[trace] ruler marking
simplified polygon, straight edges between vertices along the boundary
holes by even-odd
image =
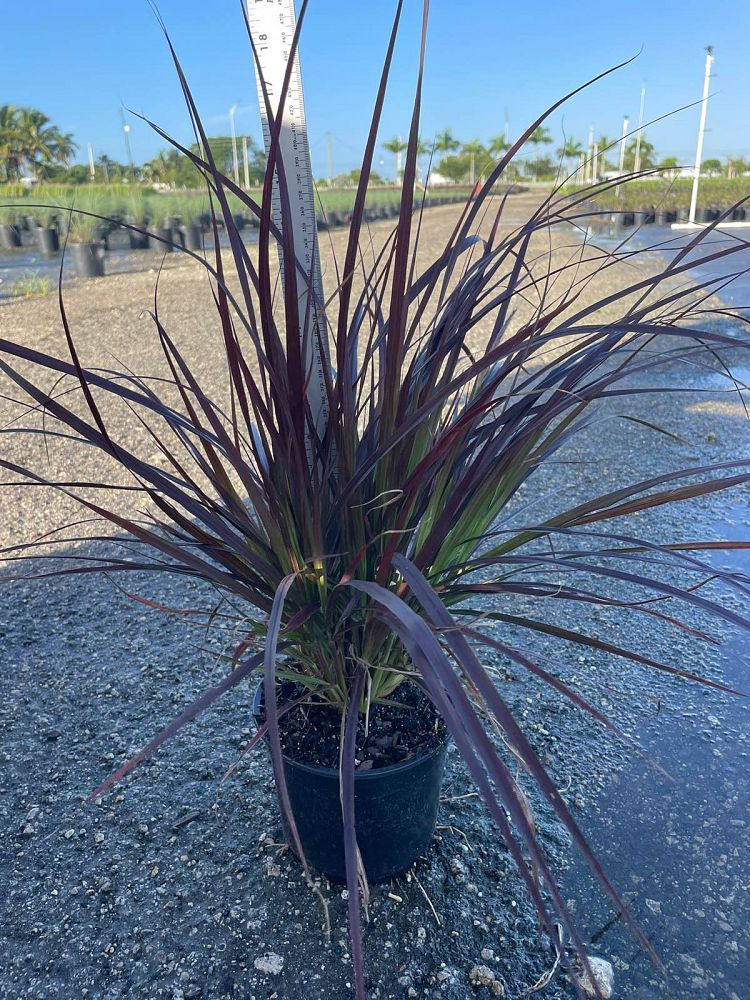
[[[293,0],[250,0],[248,10],[251,32],[256,45],[260,74],[256,64],[256,78],[265,148],[268,155],[271,143],[271,131],[266,112],[261,75],[274,116],[282,115],[277,157],[281,160],[289,194],[291,233],[295,256],[309,277],[314,305],[325,301],[319,256],[313,182],[298,53],[295,57],[283,109],[274,96],[281,92],[291,50],[296,20]],[[309,308],[310,319],[307,323],[309,289],[304,284],[297,298],[301,338],[305,351],[303,361],[306,373],[311,375],[308,385],[308,400],[318,434],[324,433],[328,417],[326,370],[330,373],[330,348],[325,317],[314,308]],[[282,231],[281,200],[277,176],[273,179],[272,212],[275,225]]]

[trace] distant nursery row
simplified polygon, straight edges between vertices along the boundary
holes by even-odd
[[[56,226],[61,231],[69,231],[73,240],[95,240],[102,234],[102,223],[95,216],[124,221],[139,228],[168,228],[178,222],[186,226],[204,226],[209,223],[211,208],[207,194],[194,192],[166,193],[132,188],[127,185],[75,186],[43,186],[30,191],[19,185],[0,187],[0,224],[16,226],[28,219],[40,227]],[[317,195],[321,216],[319,221],[324,223],[327,213],[347,213],[353,207],[355,192],[351,190],[323,190]],[[399,189],[373,189],[368,191],[367,204],[371,210],[384,209],[399,201]],[[227,195],[234,217],[248,217],[249,211],[236,196]],[[450,201],[464,198],[467,192],[451,188]],[[259,201],[262,193],[259,189],[248,193]],[[444,202],[445,198],[427,198],[426,203]],[[334,218],[333,223],[347,221]]]

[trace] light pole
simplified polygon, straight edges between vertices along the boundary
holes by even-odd
[[[629,124],[629,119],[627,115],[623,119],[622,131],[620,140],[618,174],[621,178],[624,172],[625,146],[625,140],[628,132]],[[620,191],[619,184],[615,186],[615,195],[619,197]]]
[[[237,143],[235,125],[235,116],[237,105],[235,104],[229,108],[230,129],[232,141],[233,163],[233,173],[235,184],[239,186],[239,169]]]
[[[587,173],[586,180],[590,182],[593,181],[593,158],[594,136],[594,125],[589,125],[587,155]]]
[[[130,168],[131,179],[135,181],[135,171],[129,138],[130,126],[126,121],[123,109],[120,107],[119,112],[122,124],[126,153]]]
[[[636,139],[636,143],[634,163],[634,172],[639,174],[641,161],[641,145],[645,103],[646,88],[644,83],[641,89],[638,128]]]
[[[327,176],[329,187],[332,183],[333,176],[332,145],[332,136],[330,132],[325,133],[326,150]]]
[[[95,178],[95,167],[92,144],[89,141],[87,144],[89,171],[91,179],[94,180]]]
[[[704,75],[704,84],[699,127],[690,207],[688,221],[694,224],[696,211],[700,170],[702,158],[704,138],[711,73],[711,69],[714,59],[712,46],[707,46],[706,51],[706,59]]]
[[[246,190],[250,188],[249,173],[249,165],[248,154],[247,137],[243,136],[242,138],[243,156],[244,178],[244,185]]]

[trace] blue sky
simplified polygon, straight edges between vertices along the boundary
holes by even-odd
[[[562,94],[610,66],[638,53],[635,62],[577,97],[548,123],[556,141],[565,133],[585,143],[589,125],[614,138],[626,113],[636,121],[641,83],[647,86],[646,117],[657,117],[701,97],[705,44],[715,45],[715,77],[704,156],[750,155],[750,61],[747,57],[750,9],[744,0],[630,0],[616,5],[597,0],[536,0],[506,4],[495,0],[433,0],[429,28],[422,135],[428,137],[447,126],[462,140],[502,133],[507,109],[512,137]],[[123,104],[152,118],[179,140],[190,140],[189,123],[162,35],[146,0],[104,5],[100,0],[35,0],[32,25],[29,4],[9,3],[3,13],[3,59],[0,68],[0,103],[37,106],[78,140],[82,161],[87,143],[117,159],[125,159],[118,109]],[[300,52],[315,172],[325,174],[325,132],[331,132],[335,172],[355,167],[363,145],[394,6],[393,0],[311,0]],[[192,86],[209,134],[228,133],[228,107],[237,102],[237,129],[261,139],[252,66],[237,0],[161,0],[159,5]],[[385,138],[408,130],[418,47],[422,0],[408,0],[381,134]],[[649,129],[659,154],[692,161],[698,112],[695,107]],[[132,119],[131,141],[136,162],[153,156],[164,144],[146,125]],[[392,172],[392,157],[381,152],[383,172]]]

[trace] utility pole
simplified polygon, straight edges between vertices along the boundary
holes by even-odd
[[[596,183],[598,179],[598,167],[599,145],[595,141],[593,149],[592,174],[592,182]]]
[[[246,190],[250,188],[248,151],[247,141],[247,137],[243,135],[242,139],[243,155],[244,177],[244,186]]]
[[[230,126],[232,142],[233,164],[233,173],[235,184],[239,186],[239,168],[237,142],[235,126],[235,116],[237,105],[230,106],[229,112]]]
[[[126,121],[122,106],[119,110],[124,138],[126,153],[130,169],[131,178],[134,182],[135,179],[135,171],[129,138],[130,126]]]
[[[87,144],[89,171],[91,179],[95,181],[95,167],[93,151],[92,145],[90,141]]]
[[[398,184],[401,175],[401,149],[399,148],[396,153],[396,180]],[[399,146],[400,147],[403,138],[399,135],[397,138]]]
[[[505,109],[504,137],[504,142],[507,144],[509,141],[509,118],[507,109]]]
[[[593,179],[593,159],[594,137],[594,125],[589,125],[588,142],[587,169],[587,176],[586,178],[590,183]]]
[[[706,51],[706,59],[704,75],[704,84],[696,152],[690,208],[688,221],[695,224],[700,171],[702,159],[704,139],[711,74],[711,69],[714,59],[712,46],[707,46]]]
[[[332,137],[330,132],[325,132],[326,149],[327,177],[329,185],[332,185],[333,175],[332,146]]]
[[[641,89],[638,129],[636,139],[636,143],[634,165],[634,171],[636,174],[640,171],[641,159],[641,148],[642,132],[644,117],[645,100],[646,90],[644,82]]]
[[[629,124],[629,119],[627,115],[623,119],[622,131],[620,140],[618,173],[621,177],[624,172],[625,146],[625,140],[628,132]],[[619,184],[615,188],[615,193],[618,197],[620,191]]]

